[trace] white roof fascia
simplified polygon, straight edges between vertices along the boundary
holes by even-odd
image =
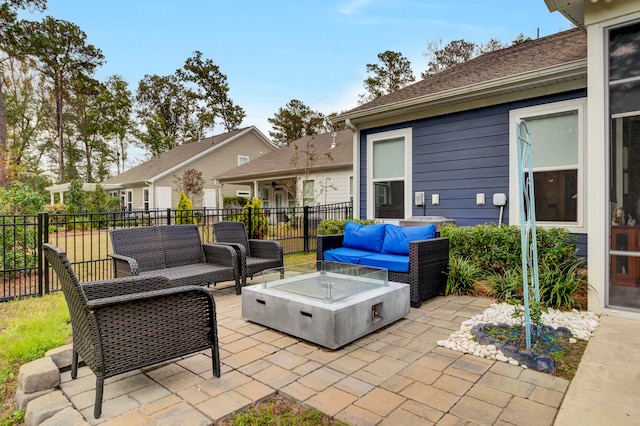
[[[579,28],[585,28],[584,21],[584,0],[544,0],[547,7],[550,12],[558,11],[559,12]],[[595,3],[599,0],[590,0]],[[604,1],[610,2],[610,0],[606,0]]]

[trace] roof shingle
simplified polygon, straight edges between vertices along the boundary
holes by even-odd
[[[145,181],[149,180],[182,163],[200,154],[213,146],[216,146],[229,139],[252,128],[248,127],[246,128],[233,130],[226,133],[206,138],[196,142],[186,143],[155,157],[104,181],[103,184],[120,184]]]
[[[229,170],[215,177],[215,179],[225,181],[280,174],[298,173],[306,167],[313,169],[352,166],[353,152],[352,141],[353,133],[349,129],[336,132],[336,147],[331,148],[333,138],[331,133],[327,133],[304,137],[293,142],[287,146],[275,150],[247,163]],[[316,158],[307,165],[305,160],[308,156],[311,152]]]
[[[579,29],[573,29],[484,54],[413,84],[350,110],[338,116],[338,122],[341,116],[347,116],[358,113],[365,114],[367,110],[376,109],[387,106],[391,107],[395,104],[429,95],[435,95],[453,90],[476,85],[494,80],[504,79],[526,73],[586,59],[587,55],[587,41],[585,32]]]

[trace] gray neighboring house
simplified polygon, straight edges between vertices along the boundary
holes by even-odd
[[[352,196],[353,166],[353,156],[352,135],[350,129],[304,137],[261,157],[255,161],[229,170],[215,176],[216,181],[224,188],[241,185],[254,196],[258,197],[265,208],[327,204],[349,202]]]
[[[640,91],[640,0],[544,0],[549,10],[564,14],[577,28],[486,54],[347,112],[335,118],[353,131],[355,187],[354,208],[358,217],[394,222],[415,215],[437,215],[455,219],[460,226],[499,221],[519,225],[520,218],[516,131],[519,122],[527,123],[532,141],[537,223],[541,226],[566,228],[578,238],[580,253],[589,259],[589,281],[594,291],[589,297],[589,310],[600,313],[640,318],[640,142]]]
[[[192,200],[194,208],[206,207],[210,208],[223,207],[218,201],[224,196],[248,195],[244,187],[236,185],[229,185],[222,190],[213,180],[213,176],[238,165],[247,163],[278,148],[266,136],[255,127],[251,126],[206,138],[196,142],[186,143],[102,182],[102,187],[110,194],[121,198],[123,208],[127,210],[147,210],[176,208],[179,198],[179,192],[176,188],[176,179],[183,176],[186,170],[195,169],[202,173],[204,184],[204,193],[202,198]],[[53,194],[67,192],[69,183],[46,188]],[[96,184],[85,184],[89,190]]]

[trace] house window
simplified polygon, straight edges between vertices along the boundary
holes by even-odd
[[[242,155],[238,155],[237,162],[238,166],[242,165],[248,162],[250,157]]]
[[[304,180],[303,183],[303,206],[313,206],[314,204],[315,198],[314,180]]]
[[[518,146],[516,132],[518,123],[524,122],[530,135],[534,189],[536,222],[540,224],[562,226],[578,232],[584,232],[584,163],[583,159],[584,141],[584,98],[511,111],[510,182],[510,222],[516,224],[520,221],[520,185],[518,173]],[[521,137],[526,137],[522,129]]]
[[[367,216],[377,219],[402,219],[411,215],[410,201],[406,195],[411,193],[410,189],[411,163],[411,146],[412,130],[410,128],[400,130],[380,133],[367,136],[367,173],[368,177],[367,194]]]
[[[133,191],[131,190],[127,190],[126,195],[126,209],[129,211],[133,210]]]
[[[264,187],[262,190],[262,207],[265,208],[269,208],[270,204],[270,191],[268,187]]]
[[[290,208],[294,208],[296,207],[296,203],[294,195],[288,192],[287,193],[288,201],[288,205]]]
[[[143,191],[143,207],[145,211],[148,211],[149,209],[149,190],[148,188],[144,188]]]

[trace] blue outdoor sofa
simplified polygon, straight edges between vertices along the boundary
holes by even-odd
[[[410,284],[411,306],[419,307],[423,301],[444,293],[449,259],[449,238],[438,238],[435,225],[402,227],[392,224],[361,225],[350,221],[345,224],[344,234],[317,237],[317,260],[323,260],[385,268],[389,270],[389,280]]]

